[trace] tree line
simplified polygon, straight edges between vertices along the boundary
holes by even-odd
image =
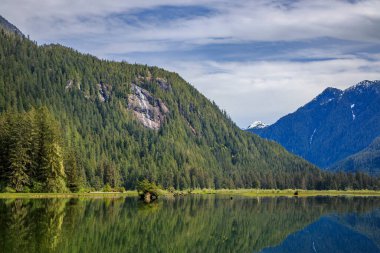
[[[304,188],[311,189],[360,188],[379,189],[379,180],[362,174],[345,174],[341,176],[322,171],[304,160],[291,154],[279,145],[240,130],[225,112],[221,110],[177,74],[155,67],[102,60],[59,45],[49,45],[39,46],[28,39],[10,35],[0,31],[0,112],[2,125],[1,138],[1,164],[0,179],[2,189],[21,191],[78,191],[82,189],[99,190],[117,188],[135,189],[137,180],[147,179],[166,188],[173,187],[177,189],[202,188]],[[128,96],[131,92],[131,83],[138,85],[163,101],[169,110],[159,131],[144,128],[128,107]],[[107,84],[107,101],[99,99],[98,83]],[[171,89],[162,89],[157,79],[164,80]]]

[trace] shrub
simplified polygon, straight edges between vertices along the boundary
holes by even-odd
[[[31,189],[31,192],[38,193],[44,192],[47,190],[45,189],[44,188],[44,184],[43,184],[39,182],[33,182],[33,185]]]
[[[120,193],[126,192],[125,188],[121,186],[122,187],[119,187],[115,188],[116,193],[117,192],[122,192]]]
[[[11,187],[7,186],[6,186],[3,191],[6,193],[14,193],[17,191]]]
[[[175,188],[172,186],[171,185],[168,189],[168,190],[170,193],[174,193],[175,192]]]
[[[112,187],[107,183],[103,188],[103,192],[112,192]]]
[[[137,190],[139,195],[143,195],[148,192],[158,197],[160,194],[160,189],[154,182],[150,182],[146,179],[137,182],[136,190]]]

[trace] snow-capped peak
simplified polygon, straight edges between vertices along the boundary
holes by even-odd
[[[247,129],[252,129],[256,128],[257,129],[261,129],[266,127],[269,126],[261,121],[256,121],[254,122],[247,127]]]
[[[368,81],[370,80],[364,80],[346,89],[346,91],[352,91],[354,90],[362,93],[363,89],[367,89],[380,82],[380,80]]]
[[[358,84],[354,85],[354,87],[357,86],[355,87],[361,86],[368,87],[375,83],[376,82],[377,82],[376,80],[374,81],[365,80],[360,82]]]

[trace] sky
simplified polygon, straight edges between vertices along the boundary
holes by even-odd
[[[327,87],[334,87],[344,89],[363,80],[380,80],[380,0],[374,0],[236,0],[101,0],[1,0],[0,14],[16,26],[38,44],[59,43],[85,53],[93,54],[99,58],[158,66],[178,73],[207,97],[228,113],[238,126],[244,128],[254,121],[259,120],[271,124],[283,116],[294,111],[315,97]]]

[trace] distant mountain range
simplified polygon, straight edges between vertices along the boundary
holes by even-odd
[[[263,123],[246,130],[260,136],[278,142],[290,151],[323,168],[336,170],[355,171],[364,171],[373,174],[378,174],[380,171],[379,150],[378,146],[379,140],[375,140],[380,134],[380,80],[372,81],[365,80],[345,90],[338,89],[329,87],[311,101],[294,112],[283,117],[272,125],[263,127]]]

